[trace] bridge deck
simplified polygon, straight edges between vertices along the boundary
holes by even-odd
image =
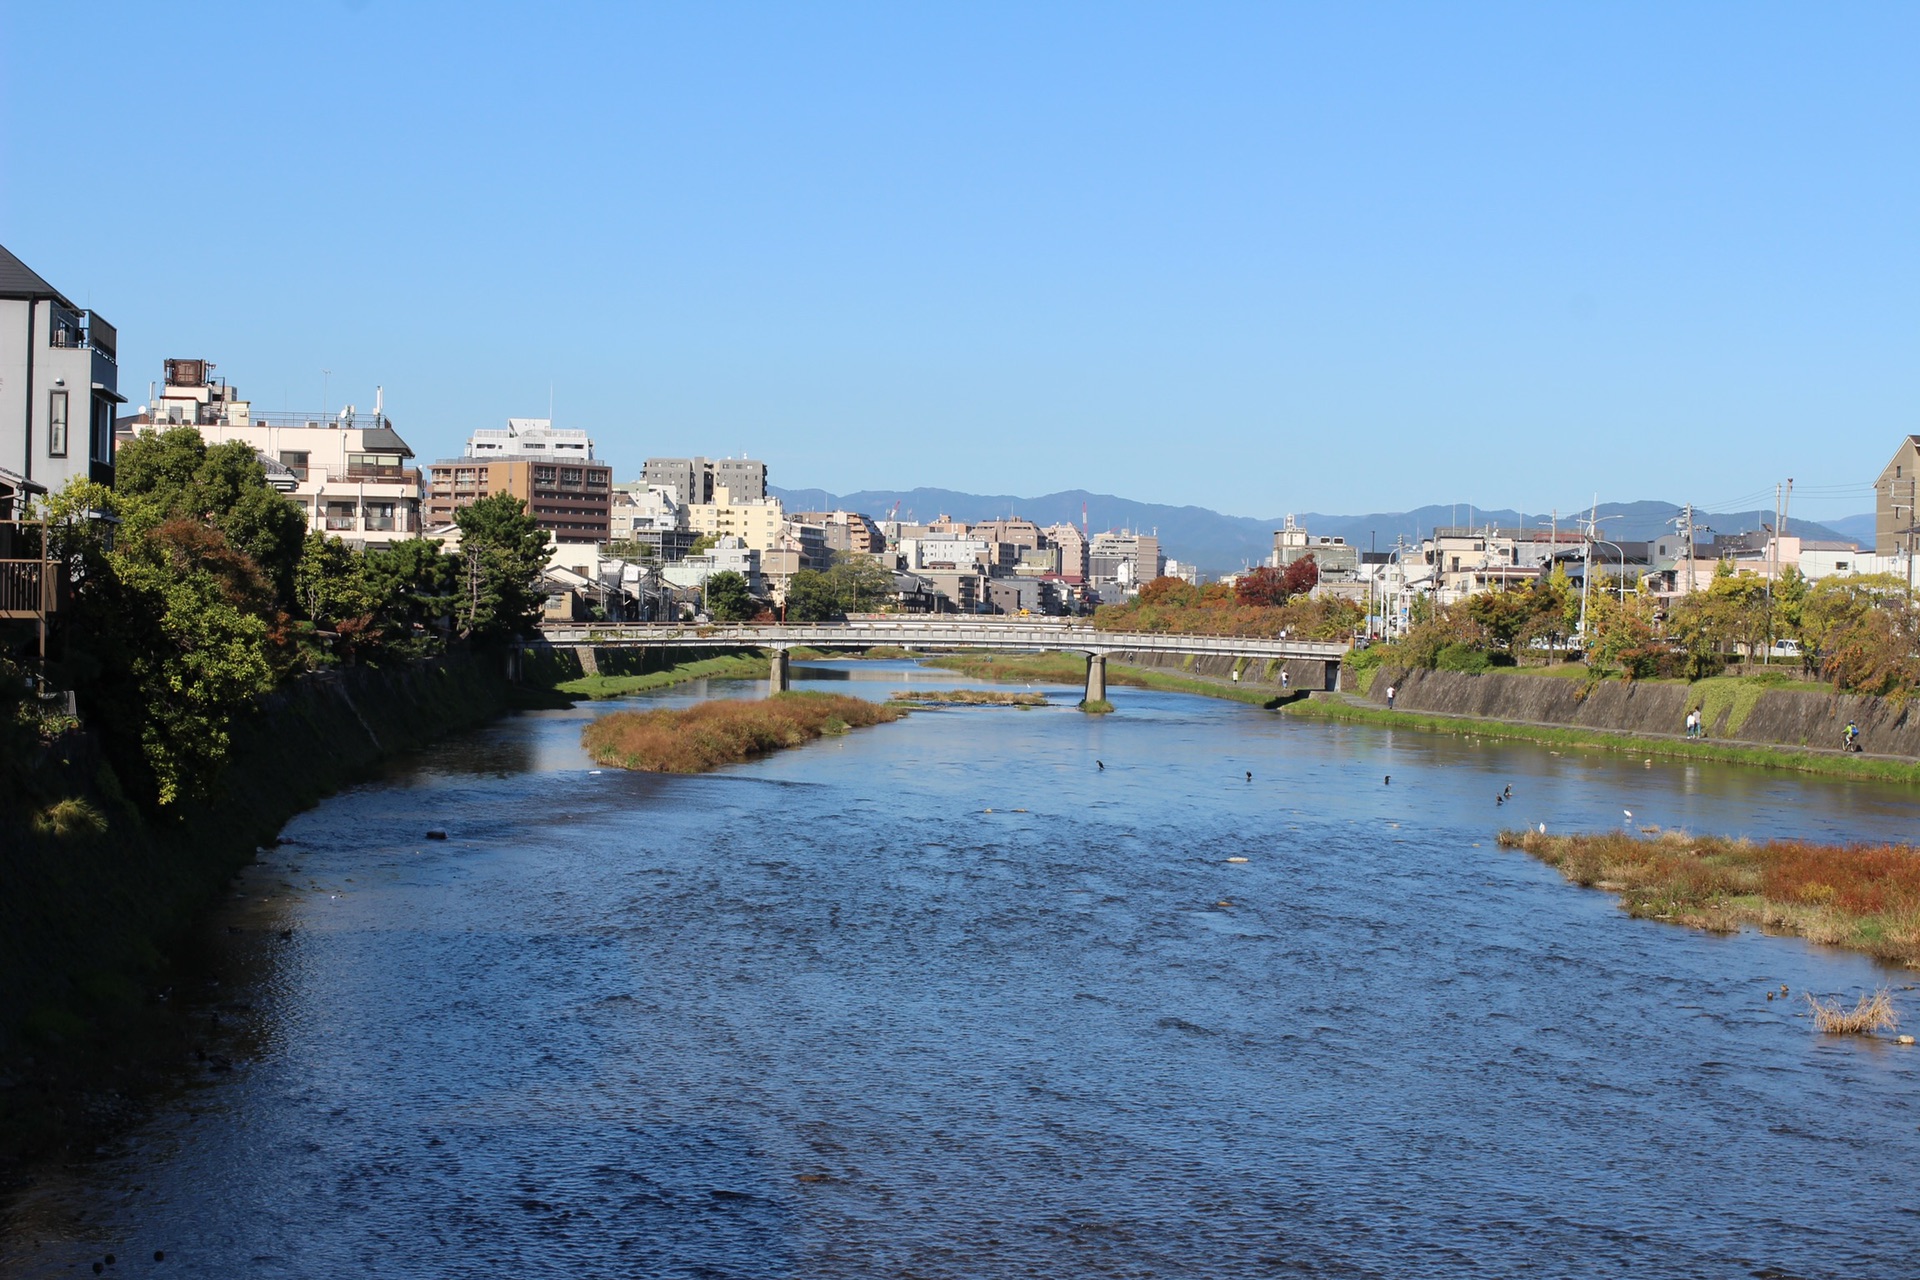
[[[901,619],[794,625],[768,624],[721,624],[706,626],[663,624],[549,624],[540,633],[551,644],[610,648],[645,647],[864,648],[882,645],[946,648],[1064,651],[1105,654],[1121,652],[1156,652],[1340,661],[1351,647],[1343,642],[1105,631],[1053,619],[1017,620],[931,620]]]

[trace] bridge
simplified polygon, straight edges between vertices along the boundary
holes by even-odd
[[[1320,663],[1326,689],[1338,689],[1341,663],[1351,646],[1345,642],[1113,631],[1066,619],[936,615],[804,624],[545,624],[540,633],[546,644],[584,649],[663,648],[765,649],[771,654],[770,692],[790,688],[790,649],[797,647],[824,649],[864,649],[879,646],[910,648],[1081,652],[1087,655],[1086,699],[1106,699],[1106,659],[1113,653],[1168,653],[1181,655],[1242,657]]]

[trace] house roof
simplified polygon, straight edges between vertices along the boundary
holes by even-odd
[[[365,430],[362,435],[363,448],[373,450],[398,453],[408,457],[414,456],[410,447],[390,427],[382,426]]]
[[[74,308],[74,304],[9,250],[0,245],[0,298],[30,300],[53,298],[69,308]]]

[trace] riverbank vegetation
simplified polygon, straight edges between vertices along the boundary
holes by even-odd
[[[1282,569],[1263,568],[1241,575],[1233,586],[1217,583],[1198,588],[1178,578],[1162,577],[1147,583],[1133,600],[1096,609],[1093,622],[1096,629],[1177,634],[1339,640],[1352,636],[1363,620],[1363,611],[1350,601],[1335,597],[1312,598],[1309,594],[1318,580],[1317,566],[1309,555]]]
[[[119,449],[114,488],[78,479],[43,503],[50,557],[62,563],[72,588],[67,606],[56,614],[49,638],[48,682],[76,694],[80,720],[97,739],[124,796],[152,818],[205,799],[229,755],[233,718],[257,699],[298,674],[345,665],[402,663],[441,653],[453,642],[488,643],[525,627],[537,613],[536,582],[548,541],[518,500],[502,494],[460,510],[461,552],[448,555],[437,543],[418,538],[362,551],[309,529],[301,508],[268,484],[261,459],[244,443],[207,445],[192,427],[138,436]],[[38,528],[27,526],[27,555],[38,555]]]
[[[1722,560],[1708,586],[1679,599],[1666,610],[1652,594],[1597,577],[1584,605],[1590,642],[1576,671],[1588,678],[1702,680],[1747,663],[1747,679],[1817,680],[1835,692],[1905,697],[1920,689],[1920,608],[1902,580],[1888,575],[1836,576],[1811,583],[1790,567],[1769,587],[1766,578]],[[1582,599],[1557,565],[1551,574],[1509,589],[1483,592],[1448,607],[1416,599],[1407,633],[1389,645],[1376,645],[1354,656],[1355,671],[1389,667],[1475,672],[1501,667],[1551,667],[1565,655],[1582,617]],[[1777,644],[1791,654],[1772,671],[1750,669]]]
[[[1046,694],[958,689],[938,690],[896,690],[890,696],[892,701],[923,706],[1010,706],[1026,708],[1050,705]]]
[[[1084,684],[1087,660],[1083,654],[1057,653],[977,653],[946,655],[924,659],[923,666],[954,670],[971,678],[1003,682],[1034,682],[1073,685]],[[1271,687],[1256,687],[1223,680],[1204,679],[1159,668],[1121,664],[1109,660],[1105,681],[1109,687],[1132,687],[1226,699],[1269,708],[1282,704]]]
[[[841,695],[806,692],[786,692],[758,701],[715,700],[686,708],[617,712],[599,718],[584,728],[582,742],[589,755],[600,764],[633,770],[688,774],[701,773],[856,728],[891,722],[906,714],[903,708]]]
[[[551,687],[558,693],[591,700],[607,700],[703,679],[767,679],[770,663],[766,657],[747,654],[733,654],[686,661],[657,671],[627,674],[593,673],[554,683]]]
[[[1520,741],[1575,750],[1594,750],[1647,757],[1672,757],[1905,784],[1920,784],[1920,763],[1774,746],[1745,746],[1716,741],[1645,737],[1603,730],[1520,723],[1464,716],[1451,716],[1393,710],[1332,695],[1316,695],[1286,704],[1286,713],[1304,718],[1351,721],[1466,738]]]
[[[1665,832],[1643,837],[1624,832],[1560,835],[1525,830],[1500,832],[1499,846],[1522,850],[1555,867],[1576,884],[1613,891],[1628,914],[1718,932],[1733,932],[1748,925],[1862,952],[1883,960],[1920,968],[1920,850],[1910,845],[1835,845],[1793,840],[1763,842]]]

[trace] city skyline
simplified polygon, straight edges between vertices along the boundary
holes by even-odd
[[[397,427],[428,457],[512,415],[589,429],[626,480],[650,453],[752,454],[787,488],[1093,491],[1261,517],[1291,510],[1382,510],[1453,500],[1500,508],[1672,496],[1727,508],[1794,475],[1796,512],[1816,521],[1864,512],[1890,443],[1915,428],[1913,166],[1903,159],[1920,98],[1898,65],[1917,18],[1894,7],[1816,14],[1717,10],[1337,14],[1231,7],[1172,17],[1145,9],[583,12],[529,22],[508,10],[394,10],[367,4],[287,13],[201,8],[197,31],[220,49],[156,91],[138,74],[75,94],[59,61],[28,56],[56,37],[55,13],[11,8],[0,160],[11,173],[61,172],[72,137],[88,138],[115,193],[81,200],[74,184],[5,183],[0,211],[9,247],[120,328],[122,389],[136,405],[166,356],[210,357],[267,410],[366,407],[379,383]],[[89,35],[107,64],[162,65],[182,23],[125,9]],[[62,130],[28,103],[58,101]]]

